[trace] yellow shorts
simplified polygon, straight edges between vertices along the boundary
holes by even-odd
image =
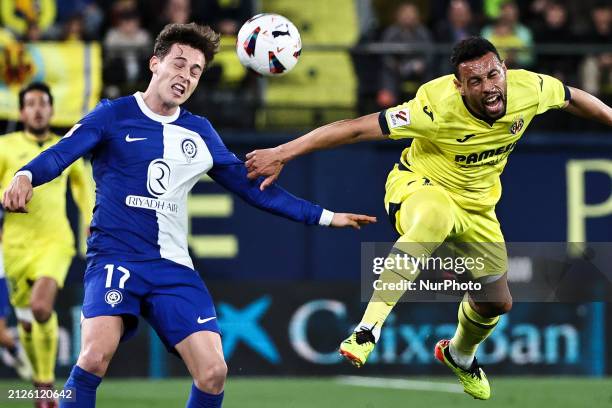
[[[470,270],[473,279],[488,277],[494,278],[507,272],[507,254],[503,235],[493,207],[485,208],[481,211],[474,211],[466,210],[459,206],[453,193],[438,185],[427,177],[410,170],[404,166],[396,164],[393,170],[389,173],[385,188],[386,192],[384,202],[392,225],[399,234],[403,236],[401,215],[407,211],[401,211],[402,206],[411,205],[411,198],[424,189],[435,189],[443,193],[446,198],[443,202],[437,204],[437,209],[441,207],[451,215],[452,223],[452,229],[444,241],[443,252],[452,251],[456,256],[459,252],[462,256],[482,259],[484,267]]]
[[[7,280],[9,284],[10,298],[12,305],[17,308],[24,308],[30,306],[30,300],[32,287],[35,281],[42,277],[48,277],[54,279],[57,283],[58,287],[62,288],[75,251],[70,247],[54,245],[37,248],[32,250],[14,249],[5,246],[4,251],[5,268]]]

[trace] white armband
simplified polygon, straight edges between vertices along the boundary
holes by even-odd
[[[330,226],[334,215],[334,213],[328,210],[324,209],[323,210],[319,220],[319,225],[324,226]]]
[[[15,177],[20,176],[26,176],[32,183],[32,174],[30,171],[26,170],[21,170],[23,171],[19,171],[14,175]]]

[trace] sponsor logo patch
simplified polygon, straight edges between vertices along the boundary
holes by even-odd
[[[113,307],[118,304],[122,302],[123,298],[123,296],[121,292],[117,290],[114,289],[108,290],[105,295],[105,302]]]
[[[179,207],[177,203],[169,201],[154,198],[141,196],[128,195],[125,201],[126,205],[131,207],[138,208],[153,210],[164,213],[171,214],[178,214],[179,210]]]
[[[390,122],[390,128],[395,128],[403,126],[410,125],[410,111],[407,107],[395,110],[389,111],[388,115]]]
[[[181,148],[184,155],[188,163],[190,163],[193,158],[197,155],[197,146],[195,142],[191,139],[188,138],[181,141]]]

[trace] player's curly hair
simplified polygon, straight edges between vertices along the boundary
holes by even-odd
[[[205,65],[208,66],[219,49],[220,37],[217,33],[208,26],[192,23],[186,24],[170,24],[166,25],[156,38],[153,53],[158,58],[163,59],[169,52],[173,44],[183,44],[198,50],[202,51],[205,57]]]
[[[494,53],[501,62],[501,58],[495,46],[489,41],[482,37],[474,36],[464,39],[455,45],[452,50],[450,61],[454,68],[455,76],[459,79],[458,67],[461,63],[479,58],[490,52]]]

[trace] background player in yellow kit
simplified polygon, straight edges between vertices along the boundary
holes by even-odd
[[[581,90],[567,87],[555,78],[523,70],[507,70],[495,47],[484,38],[472,37],[454,46],[451,62],[455,69],[454,75],[443,76],[421,86],[414,99],[399,106],[352,120],[340,121],[317,129],[297,139],[272,149],[257,150],[248,154],[246,163],[250,177],[268,176],[261,187],[265,187],[276,180],[284,164],[298,156],[313,151],[361,141],[409,138],[414,139],[388,177],[386,184],[385,205],[393,225],[400,236],[393,249],[414,256],[429,255],[443,242],[475,243],[472,249],[487,259],[484,270],[471,272],[472,278],[483,284],[482,291],[468,293],[459,306],[457,331],[452,339],[439,341],[435,348],[435,356],[452,370],[462,383],[466,392],[476,398],[489,399],[491,386],[474,356],[478,345],[490,335],[502,314],[507,313],[513,305],[507,282],[507,260],[503,236],[494,210],[501,193],[500,175],[504,168],[508,157],[534,116],[556,108],[612,126],[612,109],[593,96]],[[375,291],[362,319],[351,336],[340,345],[340,353],[357,366],[363,365],[379,337],[381,327],[402,293]],[[403,279],[413,280],[417,277],[391,267],[381,274],[382,281],[392,283]],[[407,251],[406,247],[418,249],[419,253]]]
[[[78,160],[65,173],[52,182],[38,188],[29,206],[29,216],[16,213],[7,213],[4,225],[3,245],[6,274],[9,284],[11,301],[18,319],[20,340],[32,364],[34,384],[39,388],[51,387],[53,383],[58,339],[58,320],[53,308],[58,289],[62,287],[75,250],[75,240],[66,215],[66,186],[69,177],[73,196],[80,210],[84,223],[90,225],[93,205],[93,190],[90,176],[86,170],[83,160]],[[18,170],[41,152],[59,141],[60,137],[49,131],[50,121],[53,114],[53,99],[48,86],[41,83],[31,83],[19,93],[20,116],[25,130],[0,137],[0,187],[7,188],[14,175]],[[54,401],[43,403],[38,402],[39,406],[54,406]]]
[[[0,249],[0,347],[2,350],[2,361],[8,366],[13,367],[21,378],[29,381],[32,377],[32,368],[28,358],[23,348],[14,338],[7,325],[7,317],[10,312],[10,307],[8,289],[6,282],[3,257],[2,251]],[[4,216],[4,210],[0,204],[0,244],[2,240],[2,228]]]

